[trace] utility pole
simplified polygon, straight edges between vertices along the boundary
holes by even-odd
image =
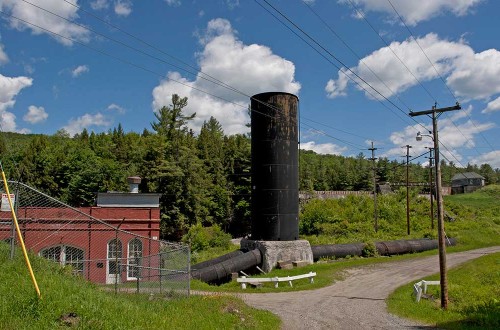
[[[412,146],[408,145],[406,145],[406,172],[406,206],[407,226],[407,235],[410,235],[410,211],[409,190],[409,151]]]
[[[434,230],[434,208],[433,197],[434,199],[433,188],[432,169],[433,164],[432,163],[433,157],[432,153],[434,148],[430,147],[429,148],[429,180],[430,186],[429,190],[430,196],[430,209],[431,225],[431,229]]]
[[[439,256],[440,276],[441,298],[441,307],[446,310],[448,306],[448,285],[447,280],[446,257],[445,232],[444,231],[444,214],[442,192],[441,172],[439,156],[439,144],[438,135],[437,118],[436,114],[440,114],[444,112],[452,111],[462,109],[457,101],[455,106],[437,109],[435,104],[430,110],[408,113],[411,117],[423,115],[431,115],[433,127],[433,135],[436,178],[436,186],[438,218],[438,242]]]
[[[374,146],[373,142],[371,142],[371,148],[367,149],[372,151],[372,157],[369,159],[372,161],[373,179],[373,188],[374,208],[374,228],[376,233],[378,230],[378,218],[377,201],[377,197],[376,176],[376,169],[375,160],[378,158],[375,158],[375,151],[378,148],[374,148]]]

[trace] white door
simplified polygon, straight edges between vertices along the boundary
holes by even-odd
[[[122,249],[122,245],[120,240],[113,239],[108,243],[107,264],[107,271],[106,284],[111,284],[120,283],[121,278],[120,273],[121,275],[121,267]]]

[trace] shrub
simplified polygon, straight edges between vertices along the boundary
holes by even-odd
[[[191,243],[191,250],[195,252],[205,250],[211,247],[221,247],[226,248],[229,246],[231,237],[230,234],[225,233],[218,225],[214,225],[210,227],[203,227],[200,223],[195,225],[191,226],[187,234],[183,236],[182,241],[185,243]]]
[[[362,256],[365,257],[373,257],[378,256],[378,252],[375,243],[371,241],[367,242],[365,242],[365,245],[362,251]]]

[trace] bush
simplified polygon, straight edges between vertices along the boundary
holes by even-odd
[[[203,227],[200,223],[195,225],[191,226],[187,234],[183,236],[182,241],[185,243],[191,243],[191,249],[193,252],[205,250],[212,247],[221,247],[226,248],[229,246],[231,237],[230,234],[225,233],[218,225],[214,225],[210,227]]]
[[[373,257],[378,256],[378,252],[376,246],[374,242],[370,241],[371,242],[366,242],[364,247],[362,251],[362,256],[365,257]]]

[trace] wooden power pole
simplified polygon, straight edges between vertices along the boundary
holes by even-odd
[[[441,172],[439,156],[440,158],[437,119],[438,115],[444,112],[452,111],[461,109],[461,108],[457,101],[455,106],[444,108],[436,108],[436,105],[429,110],[408,113],[411,117],[423,115],[431,115],[433,127],[434,157],[436,176],[436,185],[438,220],[438,242],[439,256],[440,276],[441,298],[441,307],[446,310],[448,306],[448,287],[446,263],[446,251],[444,225],[444,215],[442,191]]]
[[[406,145],[406,196],[406,207],[407,227],[407,234],[410,235],[410,205],[409,186],[409,160],[410,156],[409,155],[409,151],[412,146],[408,145]]]
[[[432,164],[433,157],[432,153],[434,149],[430,147],[429,150],[429,183],[430,207],[431,227],[432,230],[434,230],[434,197],[435,193],[432,176],[433,176],[432,170],[433,162]],[[433,192],[434,189],[434,194]]]
[[[376,176],[376,169],[375,160],[378,158],[375,158],[375,151],[378,148],[374,148],[374,146],[373,142],[371,142],[371,148],[367,149],[372,151],[372,157],[369,159],[372,161],[373,179],[373,183],[374,213],[374,229],[376,233],[378,230],[378,218],[377,201],[377,197]]]

